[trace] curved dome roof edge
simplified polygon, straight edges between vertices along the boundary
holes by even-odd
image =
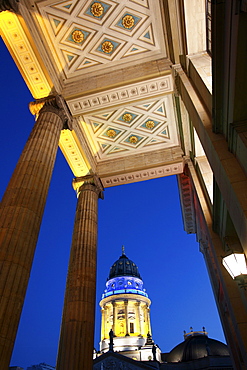
[[[183,362],[192,361],[201,358],[211,356],[229,356],[229,352],[227,346],[223,343],[217,340],[209,338],[207,335],[199,334],[192,336],[188,337],[182,342],[173,348],[168,355],[166,361],[169,363]]]
[[[109,275],[107,280],[109,280],[116,277],[123,276],[131,276],[136,277],[142,280],[137,265],[131,260],[127,257],[125,253],[123,247],[122,254],[118,260],[114,262],[110,269]]]

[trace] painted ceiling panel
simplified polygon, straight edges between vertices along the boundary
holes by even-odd
[[[83,131],[88,140],[93,154],[97,156],[98,161],[144,152],[173,147],[179,144],[173,106],[172,95],[168,94],[158,99],[149,100],[136,105],[128,105],[119,108],[106,110],[99,112],[93,112],[80,116],[80,120]]]
[[[106,0],[102,1],[86,0],[82,1],[72,0],[61,1],[56,3],[52,0],[36,2],[37,10],[41,16],[36,16],[48,45],[57,65],[58,70],[64,74],[66,79],[85,74],[107,67],[112,67],[136,61],[153,60],[157,58],[157,53],[166,58],[165,42],[161,27],[159,1],[137,0]]]

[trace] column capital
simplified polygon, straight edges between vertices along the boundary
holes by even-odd
[[[88,175],[81,177],[74,178],[72,183],[73,187],[77,194],[77,197],[83,191],[91,189],[97,193],[100,199],[104,199],[103,193],[104,189],[104,188],[99,177],[97,175],[93,174],[92,175]]]
[[[14,13],[19,14],[18,1],[16,0],[0,0],[0,12],[5,11],[9,11]]]
[[[29,103],[29,108],[31,113],[37,117],[38,117],[38,115],[44,112],[51,112],[58,115],[62,120],[63,122],[63,129],[67,129],[72,130],[73,128],[73,118],[67,106],[66,102],[62,96],[60,95],[52,95],[54,96],[49,96],[44,98],[38,99],[34,101]]]

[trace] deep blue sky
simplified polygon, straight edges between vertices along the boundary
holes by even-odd
[[[126,255],[137,264],[152,303],[151,308],[151,318],[153,338],[164,352],[168,352],[183,339],[183,330],[189,331],[191,325],[194,330],[200,330],[204,325],[212,338],[225,341],[204,262],[195,235],[187,235],[183,229],[176,176],[170,176],[165,178],[105,189],[105,200],[99,200],[98,276],[97,297],[97,313],[95,343],[97,350],[100,337],[100,309],[98,305],[102,294],[110,267],[121,254],[121,246],[125,245]],[[67,268],[76,203],[76,197],[71,185],[73,176],[59,149],[47,202],[28,289],[11,364],[25,368],[30,365],[45,362],[51,365],[55,365]],[[4,45],[0,39],[1,111],[0,180],[0,194],[3,194],[35,120],[29,112],[28,103],[33,100],[23,80]]]

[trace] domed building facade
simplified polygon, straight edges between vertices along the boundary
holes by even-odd
[[[223,343],[217,340],[209,338],[206,332],[196,332],[192,331],[184,335],[185,340],[174,348],[172,350],[167,357],[166,360],[169,363],[187,362],[192,361],[210,356],[229,356],[229,352],[227,346]]]
[[[100,350],[94,357],[94,370],[110,369],[121,369],[136,370],[140,369],[181,370],[199,369],[208,370],[233,370],[227,346],[223,343],[208,337],[207,333],[203,327],[203,331],[195,331],[191,328],[190,332],[184,334],[184,341],[176,346],[168,353],[161,353],[160,349],[154,342],[152,338],[151,322],[150,317],[150,308],[151,302],[146,291],[143,286],[143,281],[136,264],[126,256],[124,249],[122,247],[122,255],[113,264],[110,269],[106,284],[106,288],[102,296],[100,303],[102,317],[101,326],[101,333]]]
[[[162,359],[164,362],[160,364],[160,369],[165,370],[173,369],[184,370],[203,369],[208,370],[212,369],[217,370],[229,370],[233,369],[231,362],[228,348],[225,344],[217,340],[208,337],[208,334],[203,327],[203,331],[195,331],[191,328],[190,332],[184,334],[184,341],[176,346],[167,354],[162,354]]]
[[[101,331],[100,353],[106,353],[109,349],[110,332],[112,331],[114,351],[125,355],[135,360],[142,360],[147,361],[153,358],[154,349],[159,362],[161,360],[159,348],[153,344],[150,317],[150,308],[151,302],[143,286],[143,281],[136,264],[126,256],[123,247],[122,254],[116,262],[111,266],[104,293],[100,302],[102,316]]]

